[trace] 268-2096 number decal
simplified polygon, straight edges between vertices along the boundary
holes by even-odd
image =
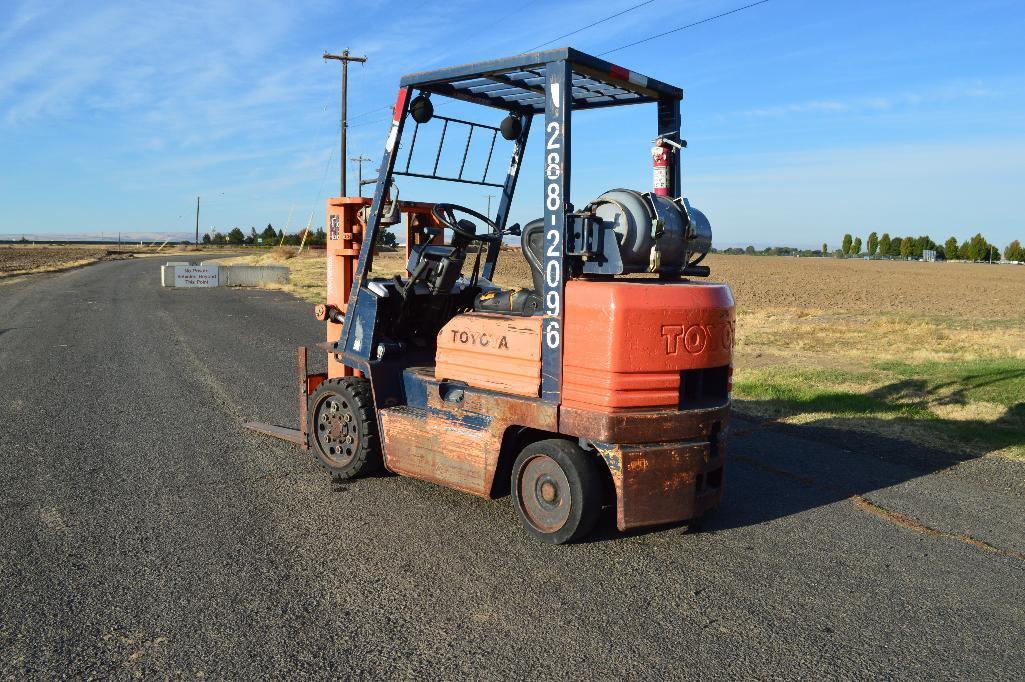
[[[547,138],[546,177],[547,181],[545,193],[546,208],[550,216],[549,224],[545,234],[545,280],[549,289],[544,296],[545,312],[550,317],[545,326],[544,332],[545,342],[548,348],[554,349],[561,345],[561,325],[558,317],[561,313],[562,280],[563,276],[561,259],[562,241],[562,228],[558,220],[558,211],[562,204],[560,179],[562,171],[561,150],[561,125],[553,120],[546,127]]]

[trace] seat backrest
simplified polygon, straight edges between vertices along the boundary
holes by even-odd
[[[410,252],[410,256],[406,265],[407,271],[412,272],[416,267],[422,258],[435,262],[452,255],[454,248],[449,245],[418,245],[411,246]]]
[[[465,257],[465,252],[449,245],[416,245],[411,248],[411,254],[407,266],[407,270],[415,275],[418,268],[423,268],[418,280],[430,287],[435,292],[447,292],[451,291],[461,272]]]
[[[535,292],[541,297],[544,293],[543,259],[544,243],[544,218],[539,218],[528,223],[521,229],[521,251],[530,268]]]

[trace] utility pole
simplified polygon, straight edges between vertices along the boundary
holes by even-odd
[[[349,160],[359,163],[358,178],[358,195],[362,198],[362,188],[363,184],[362,167],[363,162],[368,162],[373,159],[361,155],[357,157],[353,157]]]
[[[333,55],[325,52],[323,56],[324,60],[339,60],[342,64],[341,101],[340,182],[340,196],[347,197],[346,166],[347,159],[346,150],[347,124],[347,75],[349,62],[366,63],[366,57],[354,57],[349,55],[349,50],[345,49],[340,55]]]
[[[200,198],[201,197],[197,196],[196,212],[195,231],[195,245],[199,246],[199,228],[200,206]]]
[[[484,196],[487,200],[487,210],[486,214],[490,219],[491,215],[490,210],[491,205],[491,201],[494,197],[493,193],[488,195],[484,195]]]

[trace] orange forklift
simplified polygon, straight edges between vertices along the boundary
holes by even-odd
[[[614,505],[619,530],[688,521],[714,508],[720,502],[731,396],[735,309],[728,286],[693,280],[710,274],[700,263],[711,246],[710,222],[681,195],[680,89],[567,47],[402,77],[373,198],[331,198],[327,211],[327,299],[314,313],[326,326],[327,373],[308,373],[306,348],[298,349],[300,429],[252,423],[246,426],[309,448],[332,477],[345,479],[384,469],[490,498],[510,493],[527,533],[545,542],[566,544],[590,533],[604,505]],[[579,208],[570,201],[571,120],[575,112],[606,107],[655,104],[658,118],[652,150],[655,185],[651,191],[612,189]],[[457,204],[398,201],[397,175],[501,188],[496,214],[487,215]],[[543,113],[541,216],[521,227],[506,224],[534,115]],[[377,232],[405,220],[407,277],[369,278]],[[506,290],[491,282],[499,256],[525,258],[532,276],[532,289]],[[435,114],[433,100],[441,96],[479,105],[504,117],[489,124]],[[473,141],[490,145],[484,169],[466,167]],[[462,165],[438,167],[446,141],[462,146]],[[491,165],[497,144],[511,147],[511,159],[502,179]],[[519,236],[521,255],[501,254],[504,236]],[[440,138],[436,152],[421,153],[426,138]]]

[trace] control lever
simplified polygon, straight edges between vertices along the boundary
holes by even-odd
[[[405,300],[408,294],[408,291],[405,284],[402,281],[401,276],[397,274],[393,276],[396,287],[396,289],[402,299]]]

